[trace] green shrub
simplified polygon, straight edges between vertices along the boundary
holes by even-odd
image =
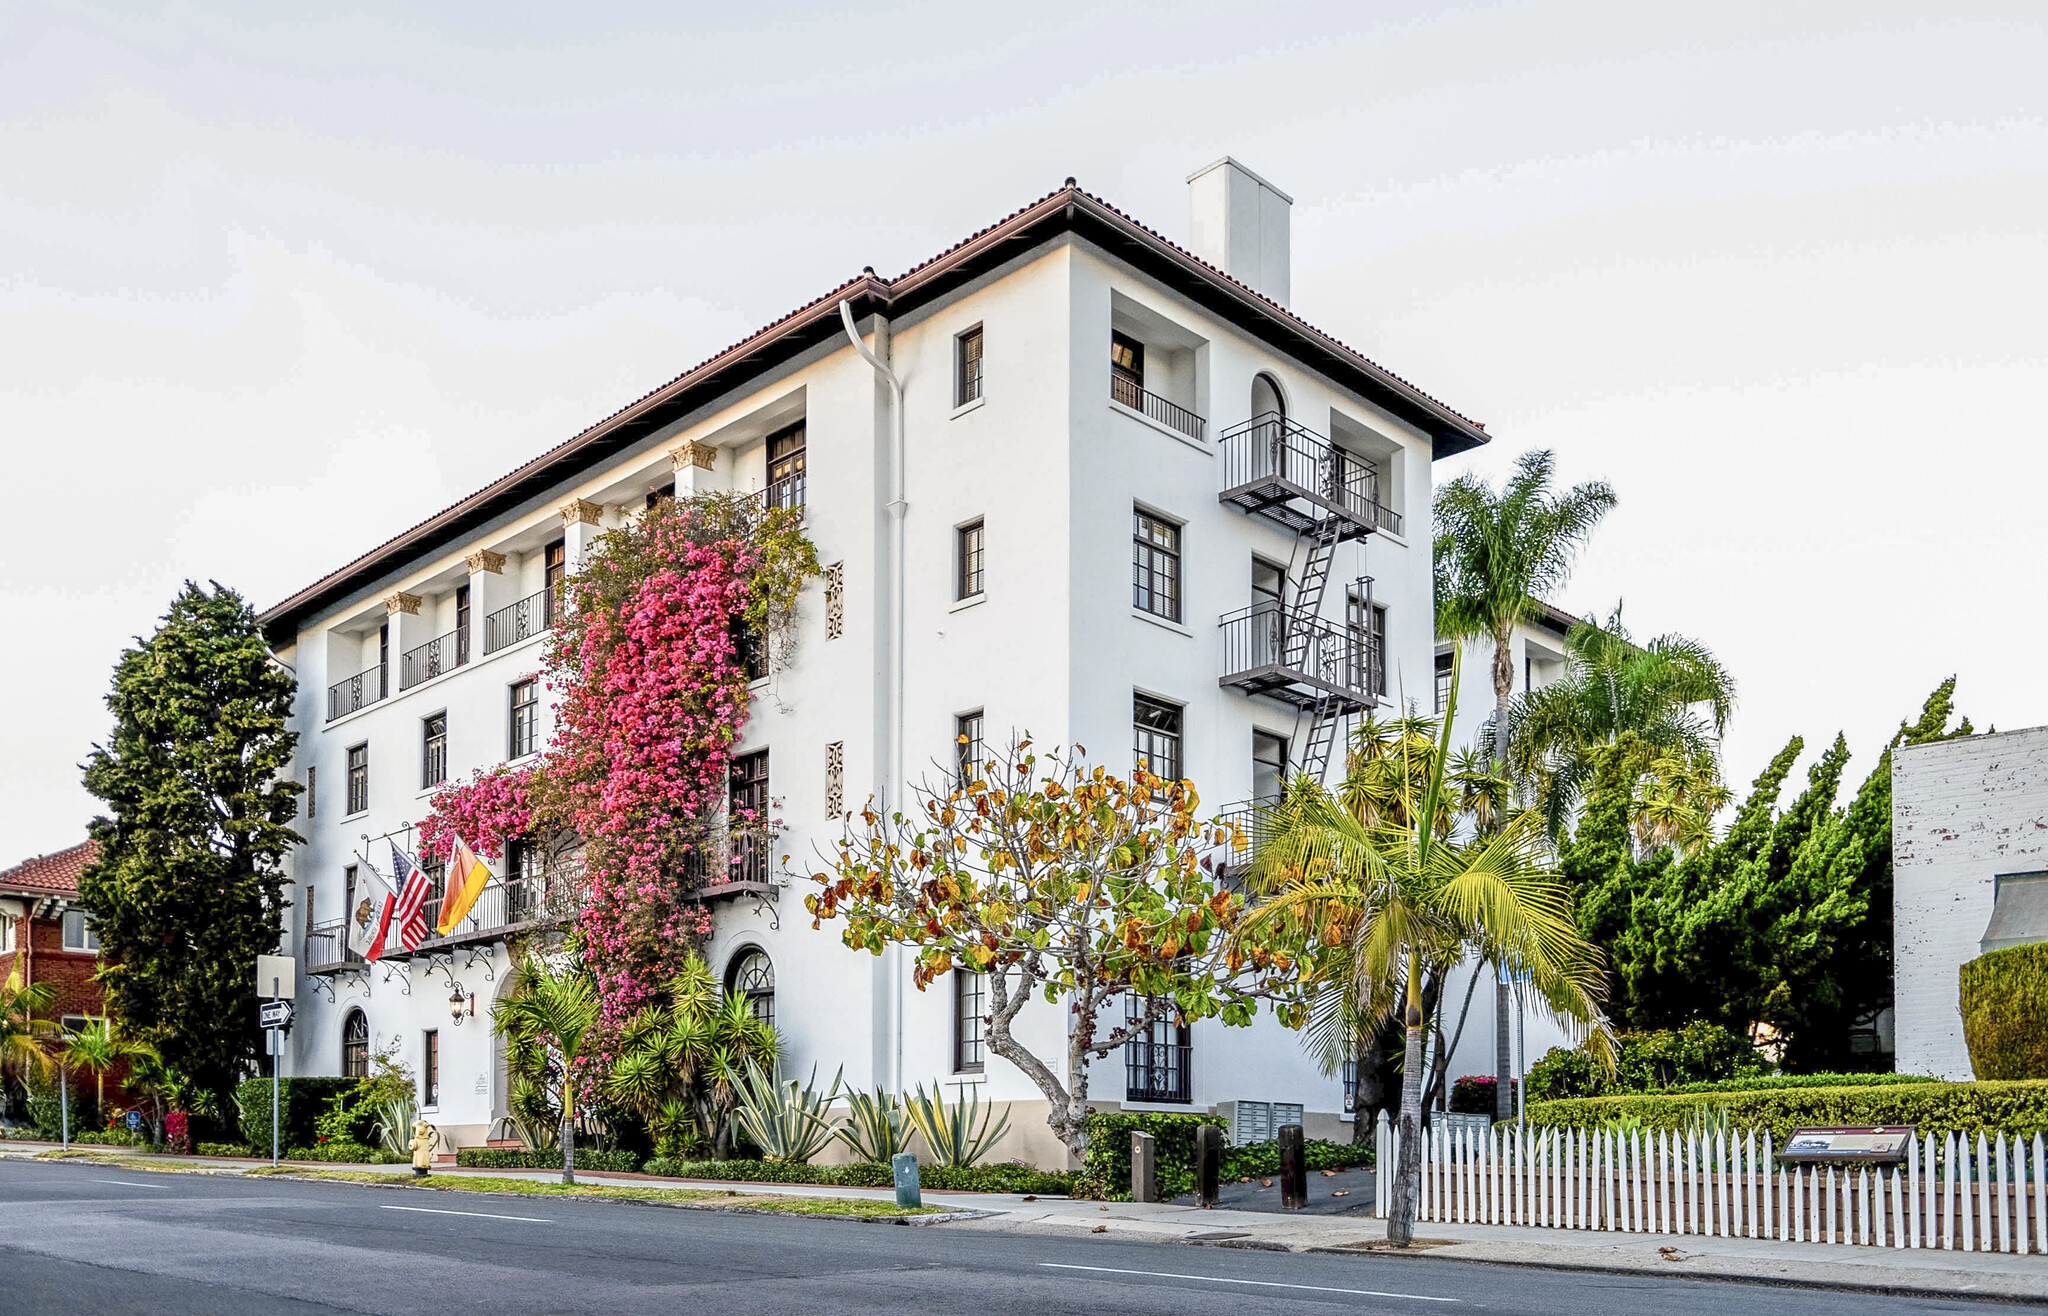
[[[1226,1127],[1222,1118],[1206,1115],[1167,1113],[1117,1113],[1090,1114],[1086,1125],[1088,1144],[1081,1175],[1085,1183],[1080,1194],[1112,1200],[1128,1200],[1131,1180],[1130,1133],[1140,1130],[1154,1136],[1157,1186],[1164,1201],[1193,1191],[1195,1131],[1205,1125]]]
[[[1219,1176],[1225,1181],[1278,1174],[1280,1166],[1279,1144],[1274,1140],[1225,1149]],[[1374,1157],[1371,1147],[1316,1139],[1304,1141],[1304,1154],[1307,1170],[1341,1169],[1370,1164]]]
[[[252,1147],[240,1144],[202,1142],[197,1145],[196,1154],[203,1157],[249,1158],[258,1155]]]
[[[1960,970],[1960,1008],[1974,1073],[1979,1080],[2017,1080],[2048,1079],[2048,941],[1996,950],[1964,964]]]
[[[786,1161],[742,1160],[692,1162],[660,1157],[646,1162],[645,1174],[723,1182],[755,1182],[881,1188],[893,1185],[893,1167],[877,1162],[861,1162],[840,1166],[824,1166]],[[1068,1195],[1077,1176],[1070,1172],[1051,1172],[1021,1165],[1002,1163],[970,1167],[920,1166],[920,1187],[933,1191],[1017,1193],[1041,1195]]]
[[[673,1158],[654,1158],[645,1163],[644,1172],[657,1175],[728,1182],[756,1182],[798,1184],[830,1184],[835,1170],[853,1168],[819,1166],[800,1162],[755,1160],[687,1161]],[[893,1180],[888,1177],[888,1167],[880,1167],[885,1176],[871,1186],[881,1186]]]
[[[280,1088],[278,1139],[283,1147],[304,1147],[313,1145],[318,1137],[316,1125],[321,1115],[328,1111],[333,1096],[355,1089],[358,1080],[338,1077],[282,1078]],[[236,1090],[239,1130],[248,1146],[268,1149],[272,1142],[272,1079],[254,1078],[244,1081]]]
[[[1697,1021],[1681,1029],[1621,1034],[1618,1038],[1617,1072],[1610,1079],[1596,1067],[1584,1049],[1551,1048],[1528,1073],[1528,1098],[1534,1102],[1625,1093],[1664,1091],[1678,1085],[1745,1079],[1769,1074],[1772,1066],[1745,1038],[1718,1025]]]
[[[1644,1129],[1681,1129],[1701,1106],[1725,1109],[1731,1128],[1769,1130],[1781,1146],[1794,1128],[1811,1126],[1914,1125],[1924,1134],[2003,1132],[2026,1135],[2048,1131],[2048,1079],[2023,1082],[1921,1082],[1683,1094],[1635,1094],[1530,1103],[1527,1121],[1537,1127],[1594,1127],[1616,1120],[1638,1120]]]
[[[1836,1072],[1793,1075],[1769,1075],[1676,1085],[1663,1090],[1663,1094],[1683,1094],[1717,1092],[1755,1091],[1815,1087],[1862,1087],[1939,1082],[1936,1077],[1887,1073],[1850,1073]]]
[[[457,1165],[463,1168],[478,1168],[560,1170],[562,1165],[561,1152],[541,1152],[519,1149],[483,1148],[472,1147],[457,1150]],[[630,1173],[640,1171],[640,1157],[631,1151],[582,1148],[575,1152],[575,1167],[580,1170],[603,1172]]]
[[[108,1129],[86,1132],[74,1132],[70,1141],[75,1144],[139,1147],[145,1145],[146,1140],[142,1135],[129,1132],[123,1129]]]
[[[347,1140],[330,1139],[312,1147],[294,1148],[284,1153],[284,1159],[296,1161],[325,1161],[358,1164],[395,1164],[408,1162],[410,1158],[391,1153],[378,1148]]]
[[[41,1139],[58,1142],[63,1134],[65,1089],[54,1072],[30,1071],[26,1077],[26,1099],[29,1117]],[[97,1128],[100,1122],[90,1087],[83,1090],[74,1082],[68,1088],[69,1126],[75,1141],[81,1132]]]
[[[935,1191],[985,1192],[1050,1196],[1070,1194],[1079,1175],[1070,1171],[1044,1171],[1034,1167],[1010,1163],[981,1164],[970,1168],[935,1166],[925,1166],[920,1169],[920,1186]]]

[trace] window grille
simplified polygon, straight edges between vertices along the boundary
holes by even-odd
[[[537,679],[529,679],[512,684],[510,688],[510,702],[508,748],[508,758],[515,759],[534,753],[537,745],[539,695]]]
[[[963,406],[982,397],[983,383],[983,331],[980,325],[962,334],[956,339],[956,406]]]
[[[1134,765],[1169,781],[1177,780],[1182,776],[1181,752],[1182,710],[1177,706],[1140,695],[1134,697]]]
[[[1181,621],[1181,558],[1180,527],[1137,508],[1134,512],[1133,569],[1133,606],[1141,611],[1175,622]]]
[[[956,555],[958,567],[958,576],[956,584],[956,598],[964,600],[983,593],[983,566],[984,522],[977,521],[958,529]]]

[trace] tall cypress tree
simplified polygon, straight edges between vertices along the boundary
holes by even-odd
[[[107,701],[115,722],[108,745],[96,747],[84,767],[84,784],[109,810],[90,824],[100,854],[80,877],[81,902],[90,910],[101,947],[99,976],[112,1008],[132,1030],[150,1032],[164,1061],[225,1100],[260,1055],[253,959],[275,949],[281,932],[285,882],[281,860],[300,839],[291,829],[300,786],[283,777],[297,738],[287,727],[296,683],[272,658],[252,611],[237,594],[214,583],[211,593],[188,581],[153,636],[121,654]]]

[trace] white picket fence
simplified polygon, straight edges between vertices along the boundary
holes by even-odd
[[[1973,1153],[1968,1138],[1926,1136],[1896,1168],[1778,1165],[1769,1133],[1689,1135],[1666,1131],[1622,1133],[1602,1130],[1527,1130],[1502,1123],[1489,1131],[1441,1128],[1425,1134],[1417,1221],[1672,1234],[1720,1235],[1861,1246],[2048,1253],[2048,1153],[2042,1137],[1977,1136]],[[1381,1114],[1376,1137],[1376,1214],[1389,1211],[1400,1135]]]

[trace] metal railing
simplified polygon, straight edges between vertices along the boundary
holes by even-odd
[[[454,631],[433,639],[402,654],[399,688],[404,690],[441,675],[467,663],[469,657],[466,631]]]
[[[539,875],[491,880],[479,894],[476,902],[461,923],[441,941],[452,943],[492,938],[504,934],[507,930],[572,918],[580,909],[573,883],[561,880],[552,881]]]
[[[1198,415],[1140,387],[1136,382],[1121,374],[1112,372],[1110,394],[1112,401],[1137,411],[1198,441],[1202,440],[1206,422]]]
[[[386,674],[384,666],[380,664],[336,683],[328,688],[327,709],[327,720],[332,720],[379,701],[386,696]]]
[[[337,968],[349,962],[360,962],[361,957],[346,946],[347,919],[337,919],[311,925],[305,933],[304,959],[308,973]]]
[[[756,831],[741,831],[729,834],[714,834],[690,854],[686,862],[686,876],[692,886],[703,895],[716,896],[723,891],[743,886],[752,889],[768,885],[771,871],[772,836]]]
[[[806,504],[806,472],[800,470],[782,478],[771,481],[767,487],[765,500],[767,508],[802,511]]]
[[[552,627],[557,606],[553,589],[545,589],[486,616],[484,651],[486,655],[544,632]]]
[[[1223,679],[1234,684],[1264,680],[1275,684],[1300,679],[1334,693],[1348,694],[1370,704],[1378,687],[1382,657],[1375,637],[1315,618],[1301,616],[1281,604],[1266,601],[1224,616],[1219,622],[1223,637]]]
[[[1126,1101],[1183,1104],[1191,1102],[1191,1045],[1184,1042],[1161,1042],[1140,1038],[1126,1042]]]
[[[1219,437],[1226,491],[1262,485],[1285,486],[1286,490],[1324,502],[1371,529],[1402,533],[1403,517],[1381,503],[1378,464],[1335,446],[1330,440],[1275,412],[1266,412],[1223,432]]]

